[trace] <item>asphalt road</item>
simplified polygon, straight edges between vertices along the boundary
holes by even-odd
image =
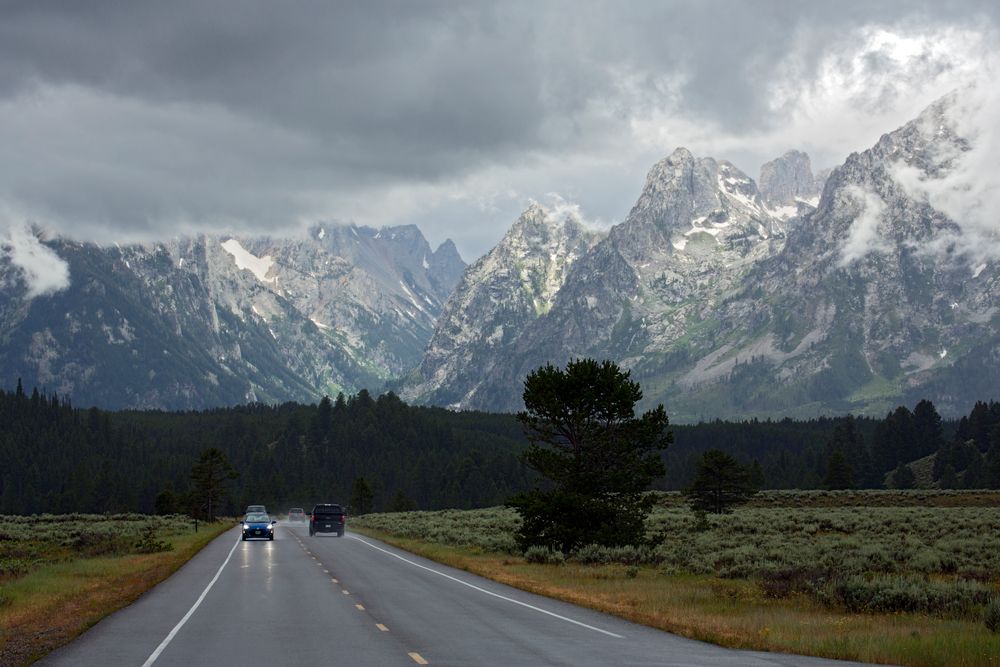
[[[179,571],[131,605],[101,621],[75,641],[41,661],[41,665],[183,665],[224,665],[247,664],[381,666],[426,664],[468,667],[478,665],[563,665],[806,666],[858,664],[781,654],[731,650],[679,637],[565,603],[526,593],[432,562],[363,536],[309,537],[305,526],[281,523],[273,541],[240,541],[236,528],[215,540]]]

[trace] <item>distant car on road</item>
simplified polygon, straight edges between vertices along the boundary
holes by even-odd
[[[314,506],[311,514],[309,526],[309,535],[313,536],[318,533],[335,533],[341,537],[344,535],[346,524],[347,515],[342,506],[335,504],[318,504]]]
[[[272,520],[265,512],[247,513],[242,525],[242,541],[253,538],[258,538],[274,540],[274,526],[278,521]]]
[[[248,505],[246,509],[245,514],[247,515],[255,513],[266,513],[267,511],[264,505]]]
[[[304,522],[307,520],[306,515],[303,508],[291,508],[288,512],[288,521],[293,522]]]

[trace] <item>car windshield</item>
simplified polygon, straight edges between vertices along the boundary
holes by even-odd
[[[269,522],[269,518],[267,514],[259,513],[255,513],[253,514],[248,514],[246,518],[246,523],[262,523]]]
[[[303,513],[303,509],[301,508],[293,508],[289,510],[289,514],[301,514]]]

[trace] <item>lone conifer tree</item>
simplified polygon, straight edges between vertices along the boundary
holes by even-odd
[[[193,467],[191,472],[192,488],[192,499],[197,513],[202,515],[209,521],[214,521],[220,502],[226,497],[229,481],[238,477],[238,473],[234,470],[224,453],[216,448],[211,448],[202,452],[199,459]]]
[[[356,515],[366,514],[372,512],[373,492],[367,480],[363,477],[358,477],[353,482],[350,500],[350,504],[351,512]]]
[[[645,533],[645,520],[653,501],[644,495],[653,479],[664,474],[664,466],[659,454],[672,440],[666,429],[669,423],[662,405],[636,418],[633,408],[643,395],[640,387],[612,361],[571,360],[564,370],[547,364],[526,376],[523,398],[526,409],[518,415],[530,444],[523,460],[547,480],[548,488],[538,488],[507,500],[524,519],[517,538],[521,548],[538,545],[567,552],[584,544],[622,545],[642,543]]]

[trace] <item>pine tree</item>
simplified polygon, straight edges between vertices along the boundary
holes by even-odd
[[[991,447],[985,459],[986,465],[985,478],[984,483],[987,488],[995,489],[1000,488],[1000,441]]]
[[[199,515],[203,516],[209,521],[214,521],[216,514],[227,495],[229,482],[237,478],[238,474],[232,467],[224,453],[216,448],[210,448],[203,452],[191,470],[192,492],[192,500]]]
[[[975,442],[980,451],[985,451],[989,448],[990,440],[990,435],[993,425],[993,416],[991,413],[990,406],[985,402],[977,401],[970,414],[968,422],[969,426],[970,436]]]
[[[748,469],[740,464],[730,455],[720,450],[714,449],[704,453],[700,460],[695,478],[691,486],[684,492],[693,510],[714,513],[730,513],[735,505],[744,503],[756,493],[756,489],[752,486]]]
[[[888,414],[885,419],[876,427],[872,453],[877,472],[884,473],[894,469],[900,461],[908,462],[920,457],[914,455],[916,438],[912,414],[903,406],[899,406],[896,410]]]
[[[914,488],[916,479],[915,475],[910,467],[900,461],[892,476],[892,484],[895,489],[910,489]]]
[[[913,459],[925,457],[935,452],[944,444],[943,432],[941,418],[931,401],[924,399],[917,403],[912,414],[915,442],[912,453]]]
[[[417,506],[415,502],[402,491],[402,489],[398,489],[389,502],[386,508],[388,512],[407,512],[416,510]]]
[[[168,515],[177,513],[177,498],[171,489],[165,489],[156,496],[154,507],[155,515]]]
[[[758,490],[765,488],[766,484],[766,480],[764,472],[757,458],[755,458],[752,463],[749,470],[749,480],[753,489]]]
[[[358,477],[353,482],[350,500],[350,508],[353,514],[358,515],[366,514],[371,512],[374,494],[370,486],[364,477]]]
[[[832,490],[853,488],[853,469],[842,452],[838,450],[834,450],[829,456],[827,462],[827,472],[824,482],[824,488]]]
[[[518,415],[530,444],[523,461],[549,481],[550,489],[537,488],[507,500],[522,516],[522,526],[516,537],[522,549],[537,545],[568,552],[588,542],[610,546],[641,543],[645,537],[645,520],[654,501],[644,494],[653,480],[665,473],[660,453],[671,440],[666,413],[661,405],[636,418],[635,405],[642,397],[641,387],[612,361],[597,362],[591,358],[570,361],[564,370],[548,364],[528,374],[523,395],[525,410]]]
[[[955,489],[959,486],[955,468],[950,464],[945,466],[940,479],[940,488],[947,489]]]

